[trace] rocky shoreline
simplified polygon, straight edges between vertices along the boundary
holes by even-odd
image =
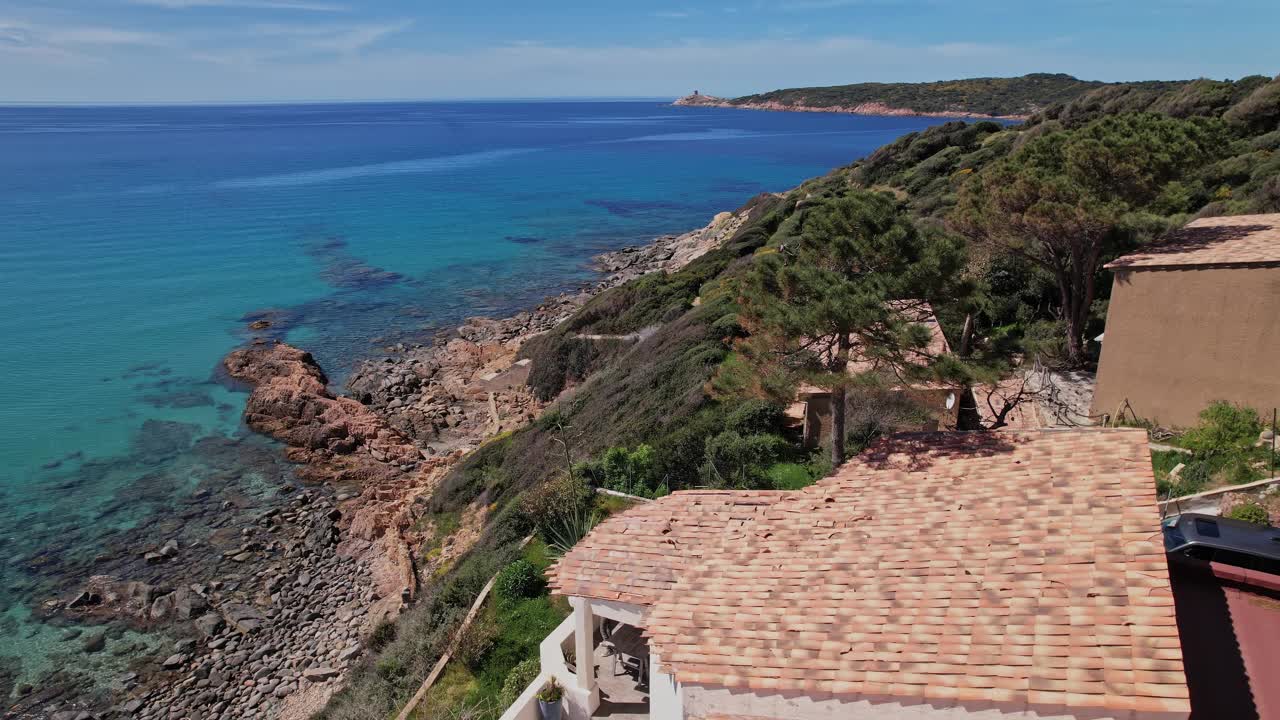
[[[736,103],[729,99],[703,95],[690,95],[675,100],[672,105],[698,107],[714,107],[784,112],[802,112],[835,113],[881,116],[911,116],[959,119],[988,119],[1026,121],[1031,116],[1025,115],[996,115],[959,111],[920,111],[907,108],[894,107],[880,102],[870,102],[853,105],[813,106],[797,104],[789,104],[772,101],[768,102]]]
[[[391,347],[387,356],[360,363],[348,378],[345,396],[330,391],[328,378],[308,352],[262,337],[229,354],[222,364],[227,378],[252,388],[243,416],[250,429],[282,442],[297,482],[278,489],[277,499],[241,509],[203,489],[201,506],[235,515],[210,522],[219,527],[205,541],[171,540],[147,547],[133,563],[88,578],[73,595],[46,601],[41,614],[62,623],[103,627],[80,638],[85,653],[122,651],[129,627],[171,638],[168,647],[154,647],[114,681],[111,697],[89,694],[55,681],[23,689],[4,717],[79,720],[109,717],[166,718],[306,718],[322,706],[364,651],[366,640],[380,622],[393,620],[438,567],[466,551],[479,536],[487,508],[473,507],[438,552],[420,558],[421,547],[435,534],[423,503],[448,468],[490,436],[524,426],[544,408],[525,384],[530,367],[516,356],[523,341],[555,327],[600,292],[650,272],[676,270],[731,237],[747,218],[744,211],[718,214],[705,228],[597,256],[594,266],[606,275],[592,285],[548,299],[530,310],[502,319],[473,318],[429,346]],[[257,320],[249,329],[269,332],[270,321]],[[139,567],[148,568],[147,581],[138,580]],[[193,510],[193,519],[210,510]]]

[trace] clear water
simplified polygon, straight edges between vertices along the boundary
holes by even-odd
[[[32,559],[57,541],[56,554],[92,556],[104,537],[159,513],[215,473],[238,478],[234,453],[221,452],[213,463],[195,451],[196,439],[240,437],[243,397],[214,381],[219,358],[247,338],[245,314],[273,309],[287,340],[311,350],[338,381],[357,359],[396,341],[421,341],[467,316],[509,311],[592,277],[586,259],[601,251],[702,225],[717,211],[735,208],[757,192],[784,190],[936,120],[674,108],[657,102],[563,103],[433,103],[214,107],[0,108],[0,374],[8,391],[0,405],[0,615],[21,626],[31,622],[21,604],[54,588],[30,580]],[[39,657],[29,646],[5,643],[0,653]],[[257,469],[245,474],[259,484],[272,482]]]

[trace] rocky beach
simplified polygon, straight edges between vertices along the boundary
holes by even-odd
[[[195,441],[209,457],[252,455],[265,468],[250,494],[231,475],[206,477],[184,506],[110,538],[113,551],[93,558],[38,558],[51,588],[79,576],[75,590],[45,599],[33,612],[63,633],[68,657],[101,658],[106,681],[93,686],[59,671],[15,687],[6,717],[69,720],[106,717],[305,718],[324,704],[381,623],[394,620],[438,568],[467,550],[485,521],[486,507],[473,507],[435,553],[424,557],[421,547],[437,531],[427,519],[426,501],[446,469],[487,438],[531,422],[544,407],[525,384],[530,364],[517,356],[524,341],[553,327],[599,292],[649,272],[673,271],[729,238],[746,214],[720,213],[704,228],[598,256],[593,263],[603,277],[589,286],[547,299],[536,307],[502,319],[476,317],[425,345],[397,345],[355,367],[340,394],[311,354],[269,337],[271,320],[253,316],[250,342],[226,356],[218,373],[226,383],[251,390],[242,416],[247,427],[282,444],[283,449],[250,435],[238,440]],[[170,438],[177,449],[191,438]]]

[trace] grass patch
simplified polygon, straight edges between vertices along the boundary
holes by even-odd
[[[821,476],[816,476],[809,465],[792,462],[781,462],[773,465],[767,469],[766,473],[773,487],[780,490],[798,490],[813,484]]]
[[[536,597],[516,600],[506,600],[494,594],[487,600],[473,626],[489,625],[497,630],[483,653],[469,668],[460,657],[453,658],[414,716],[422,720],[450,720],[462,716],[476,720],[496,720],[506,709],[502,695],[504,683],[515,667],[522,661],[539,658],[539,645],[572,611],[566,599],[551,596],[545,592]],[[542,540],[536,538],[521,551],[521,557],[542,571],[551,564],[547,546]]]
[[[523,549],[522,558],[529,562],[540,571],[544,571],[551,565],[553,561],[550,556],[548,547],[544,541],[539,537],[535,536],[531,542]]]
[[[421,551],[423,559],[427,562],[434,562],[441,553],[444,541],[460,528],[461,514],[457,511],[447,511],[434,514],[430,519],[434,525],[431,537],[423,543]]]
[[[474,692],[476,685],[475,676],[462,662],[450,662],[412,715],[415,720],[452,720],[457,717],[459,709],[470,707],[469,698]]]

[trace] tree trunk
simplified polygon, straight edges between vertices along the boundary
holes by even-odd
[[[972,337],[975,329],[974,324],[974,319],[972,313],[966,314],[962,332],[959,353],[961,357],[968,357],[971,352]]]
[[[1067,348],[1069,364],[1073,367],[1078,367],[1083,364],[1084,359],[1083,328],[1077,328],[1077,323],[1073,317],[1068,322],[1069,327],[1068,329]]]
[[[833,468],[843,465],[845,458],[846,390],[842,384],[831,389],[831,459]]]
[[[837,350],[831,369],[839,379],[831,389],[831,457],[833,468],[838,468],[845,460],[846,391],[846,381],[851,344],[847,334],[842,334],[837,341]]]

